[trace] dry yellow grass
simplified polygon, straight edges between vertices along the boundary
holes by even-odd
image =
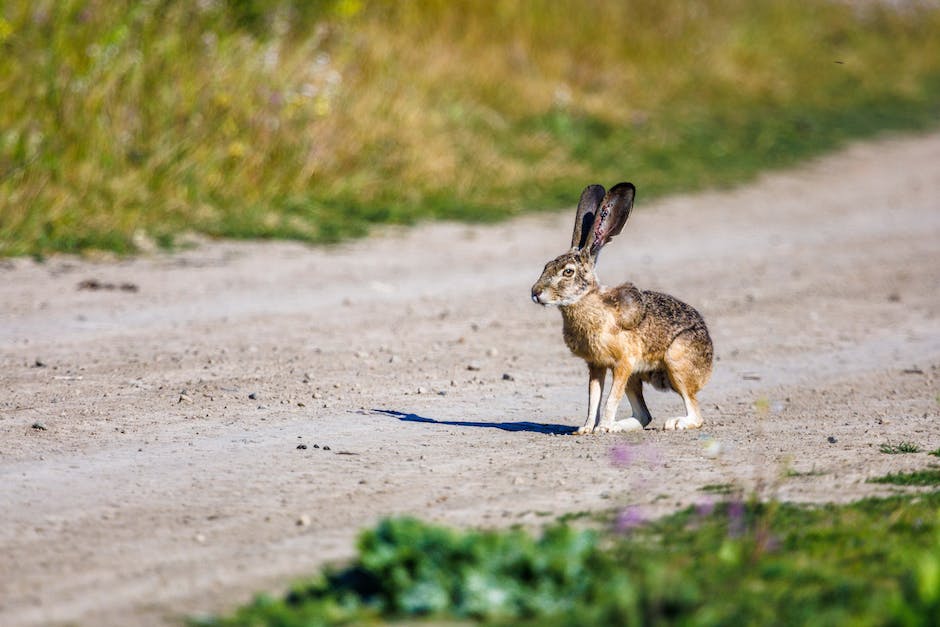
[[[408,222],[427,217],[494,219],[514,212],[569,204],[585,181],[633,178],[646,195],[731,182],[883,128],[917,129],[937,122],[940,91],[940,9],[916,5],[716,1],[696,3],[512,0],[497,3],[427,0],[409,2],[236,0],[191,2],[14,1],[0,7],[0,92],[0,255],[100,248],[124,252],[134,249],[134,236],[167,244],[185,229],[234,237],[292,237],[323,242],[363,232],[372,221]]]

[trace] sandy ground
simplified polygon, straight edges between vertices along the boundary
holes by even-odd
[[[181,616],[228,610],[262,590],[281,591],[288,581],[353,553],[356,533],[386,515],[404,513],[462,526],[538,525],[565,513],[635,506],[648,517],[709,498],[702,486],[730,483],[761,496],[799,501],[843,501],[891,491],[864,481],[890,471],[926,467],[928,454],[885,455],[880,444],[911,440],[929,452],[940,445],[940,135],[859,145],[795,171],[774,174],[739,189],[644,203],[642,193],[625,232],[604,250],[598,274],[609,285],[629,278],[643,288],[667,291],[698,307],[711,327],[718,359],[712,381],[701,395],[707,425],[699,432],[663,432],[664,419],[682,410],[677,395],[648,392],[655,428],[635,435],[569,436],[586,411],[586,368],[563,348],[559,312],[530,303],[529,289],[545,262],[565,249],[573,219],[568,213],[528,217],[497,226],[432,225],[388,232],[334,249],[313,249],[290,243],[211,243],[183,253],[106,262],[64,258],[0,260],[0,625],[147,625],[179,622]],[[629,447],[629,464],[611,463],[614,446]]]

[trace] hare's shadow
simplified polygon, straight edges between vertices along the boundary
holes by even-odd
[[[569,435],[574,433],[576,428],[572,426],[555,424],[536,423],[527,421],[511,422],[450,421],[433,419],[416,414],[382,409],[372,409],[373,413],[387,415],[406,422],[414,422],[449,426],[483,428],[493,428],[511,432],[529,432],[553,435]]]

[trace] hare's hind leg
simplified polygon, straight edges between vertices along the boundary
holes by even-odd
[[[645,428],[651,421],[652,417],[643,397],[642,382],[640,375],[635,373],[627,380],[626,389],[626,395],[633,412],[632,416]]]
[[[703,424],[703,419],[701,415],[697,400],[693,396],[680,392],[683,398],[686,407],[687,415],[685,416],[668,419],[664,425],[664,430],[680,430],[700,428]]]
[[[700,428],[703,424],[703,419],[695,396],[704,385],[710,375],[711,365],[710,352],[704,351],[700,337],[693,331],[680,334],[666,352],[664,361],[671,386],[683,399],[686,410],[686,415],[667,420],[664,426],[665,430],[678,430]],[[710,342],[707,348],[710,350]]]

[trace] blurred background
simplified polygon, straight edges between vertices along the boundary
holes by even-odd
[[[763,168],[783,166],[882,130],[923,130],[940,123],[940,10],[936,2],[741,1],[467,0],[159,0],[5,0],[0,6],[0,256],[101,250],[120,254],[181,244],[191,233],[234,238],[288,238],[325,243],[363,234],[375,223],[407,224],[421,219],[494,220],[525,211],[572,207],[585,183],[637,182],[641,201],[661,194],[741,183]]]

